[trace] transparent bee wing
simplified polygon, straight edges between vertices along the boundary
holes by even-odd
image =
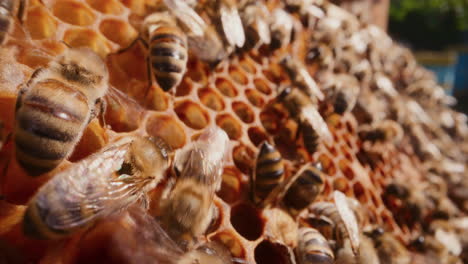
[[[222,129],[216,127],[212,127],[205,130],[200,136],[197,141],[185,146],[185,147],[176,154],[174,165],[179,172],[181,177],[200,177],[199,180],[218,189],[220,184],[224,160],[226,154],[229,141],[228,137]]]
[[[202,60],[212,63],[217,63],[227,56],[227,53],[220,38],[218,36],[213,27],[209,26],[211,27],[207,27],[205,34],[201,36],[188,36],[188,41],[190,50],[193,51],[196,56]]]
[[[332,136],[325,121],[317,110],[313,105],[308,105],[302,109],[301,116],[301,117],[306,123],[311,125],[320,137],[320,138],[326,142],[331,142],[332,140]]]
[[[122,244],[121,249],[130,251],[126,253],[135,263],[153,263],[170,264],[181,263],[184,253],[180,248],[170,237],[155,219],[140,207],[133,206],[129,210],[130,222],[129,220],[130,230],[126,233],[132,238],[124,241],[116,241]],[[141,246],[136,247],[139,251],[134,253],[135,245],[127,246],[128,241],[137,241]],[[138,256],[143,259],[136,260],[134,256]]]
[[[150,178],[136,178],[126,175],[122,175],[118,178],[114,175],[121,167],[129,150],[131,141],[126,137],[115,146],[110,147],[98,153],[94,154],[59,173],[51,180],[39,190],[34,201],[40,212],[43,212],[44,222],[51,228],[59,230],[66,230],[83,226],[98,218],[115,212],[126,207],[140,198],[141,190],[146,184],[150,182]]]
[[[190,35],[196,36],[200,37],[203,36],[207,26],[203,19],[183,0],[164,0],[164,2],[170,10],[177,18],[182,25],[190,31]]]
[[[266,20],[262,18],[258,18],[256,22],[259,36],[262,43],[266,44],[270,44],[271,40],[271,38],[269,26]]]
[[[221,21],[226,38],[230,45],[233,46],[242,47],[245,42],[245,35],[243,27],[242,22],[237,9],[234,4],[228,6],[224,1],[220,6],[220,11],[219,9]]]
[[[335,204],[338,212],[344,224],[349,236],[352,249],[355,254],[357,254],[359,249],[360,241],[360,233],[356,218],[354,213],[350,207],[348,201],[346,197],[342,192],[338,191],[334,191],[333,195]]]

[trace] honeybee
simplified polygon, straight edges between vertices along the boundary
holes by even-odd
[[[45,68],[37,69],[32,75],[28,82],[21,87],[16,103],[16,121],[14,132],[17,159],[20,165],[33,177],[52,170],[68,157],[81,137],[84,130],[89,121],[96,116],[98,112],[102,112],[103,102],[101,98],[105,95],[108,89],[108,71],[106,65],[97,54],[86,48],[70,49],[53,61]]]
[[[157,12],[146,17],[143,23],[143,36],[149,48],[149,55],[147,60],[148,70],[148,76],[153,76],[161,88],[165,91],[169,91],[178,85],[184,76],[188,59],[187,42],[186,34],[178,27],[175,19],[167,13]]]
[[[11,25],[13,21],[15,14],[17,18],[21,23],[23,18],[26,4],[26,0],[0,0],[0,24],[1,22],[0,31],[0,44],[5,44],[6,37],[9,33],[11,29]]]
[[[258,204],[268,197],[271,192],[281,183],[283,182],[284,176],[284,165],[282,157],[278,150],[272,145],[265,141],[261,144],[260,149],[257,155],[256,163],[254,172],[251,177],[251,191],[252,199],[254,203]]]
[[[227,153],[229,140],[225,132],[221,129],[217,127],[212,127],[205,130],[200,136],[198,140],[187,145],[176,153],[174,164],[174,169],[177,176],[176,183],[166,199],[163,200],[161,204],[162,212],[160,217],[162,225],[168,232],[171,237],[178,243],[185,246],[189,246],[193,240],[204,233],[208,227],[216,211],[213,205],[213,198],[215,193],[220,187],[222,178],[221,177],[224,159]]]
[[[450,250],[453,250],[453,244],[448,243],[444,243],[431,235],[427,235],[425,236],[420,236],[418,237],[410,243],[410,248],[417,251],[422,252],[429,258],[433,259],[438,263],[443,263],[456,264],[461,262],[456,256],[460,254],[461,250],[459,243],[457,249],[460,250],[457,255],[450,252]]]
[[[308,163],[303,166],[293,177],[289,177],[287,181],[291,182],[289,186],[285,186],[284,189],[286,190],[282,200],[284,204],[294,215],[298,213],[310,205],[323,190],[324,186],[325,175],[321,170],[321,166],[316,164]]]
[[[292,40],[293,29],[294,25],[294,21],[291,15],[290,15],[282,9],[278,8],[272,12],[271,17],[271,22],[270,26],[271,38],[270,49],[275,50],[279,49],[284,46],[288,45]]]
[[[333,224],[332,236],[337,242],[339,247],[342,248],[347,240],[349,240],[352,249],[355,254],[357,254],[360,242],[359,234],[360,234],[359,228],[355,214],[351,209],[345,195],[338,191],[334,191],[334,203],[326,202],[317,202],[312,204],[308,209],[317,217],[323,216],[330,220]]]
[[[298,234],[298,245],[296,249],[296,253],[298,260],[298,264],[310,264],[314,263],[333,264],[334,262],[334,255],[332,250],[329,245],[327,241],[316,229],[305,227],[299,229]]]
[[[395,144],[399,144],[403,137],[404,133],[402,128],[399,123],[392,120],[388,119],[381,121],[369,126],[363,126],[360,130],[358,134],[362,141],[369,141],[373,143],[380,142],[384,143],[387,142],[391,142]]]
[[[179,0],[163,0],[155,7],[158,11],[147,18],[149,27],[143,28],[145,34],[148,34],[148,29],[155,33],[159,30],[155,25],[160,21],[170,21],[170,25],[171,31],[169,35],[173,37],[170,43],[172,48],[173,54],[165,53],[170,55],[164,55],[176,64],[180,63],[185,60],[182,56],[173,56],[177,51],[182,52],[186,52],[187,47],[184,49],[180,43],[185,42],[181,40],[178,42],[174,39],[185,39],[188,44],[188,48],[200,59],[213,65],[215,65],[228,55],[221,40],[213,27],[205,23],[205,22],[192,7],[197,4],[189,1]],[[172,20],[165,12],[168,11],[174,16],[177,21],[177,26]],[[164,44],[162,38],[155,43]],[[186,34],[182,37],[180,29]],[[145,40],[139,38],[136,40]],[[147,41],[152,41],[151,38]],[[164,39],[168,40],[166,36]],[[161,31],[159,33],[165,33]]]
[[[412,261],[408,251],[402,243],[396,239],[396,237],[380,228],[377,228],[370,233],[370,237],[373,239],[376,250],[381,264],[408,264]]]
[[[202,245],[196,249],[189,252],[182,256],[181,260],[176,263],[179,264],[189,264],[202,263],[225,264],[229,264],[234,262],[232,261],[243,263],[243,261],[237,258],[233,258],[227,249],[223,246],[218,243],[214,242],[209,242],[209,243]]]
[[[451,215],[457,214],[458,210],[454,204],[450,200],[446,199],[446,195],[441,193],[440,186],[433,186],[429,183],[421,185],[416,188],[409,189],[405,184],[398,181],[394,181],[387,185],[383,194],[384,201],[388,207],[394,211],[396,221],[400,224],[411,227],[416,224],[419,223],[428,216],[435,218],[447,218]],[[426,179],[426,181],[431,181],[431,179]],[[426,222],[422,222],[422,224],[426,224]]]
[[[204,243],[193,249],[187,251],[182,249],[173,241],[155,218],[146,212],[143,208],[136,206],[132,206],[129,210],[110,219],[115,219],[112,224],[116,226],[116,230],[109,235],[112,242],[109,249],[110,253],[109,261],[120,263],[153,263],[176,264],[193,264],[198,263],[229,264],[238,259],[232,257],[228,249],[221,244],[213,241]],[[95,229],[90,231],[90,233],[95,230],[99,230],[100,226],[98,224]]]
[[[392,98],[396,97],[399,93],[396,91],[392,82],[386,75],[380,72],[376,72],[373,77],[373,87],[380,91],[381,91],[388,96]]]
[[[305,93],[298,89],[294,89],[290,87],[287,87],[278,95],[277,100],[283,104],[293,118],[299,123],[300,129],[299,129],[302,134],[305,147],[310,154],[313,154],[317,150],[319,139],[329,142],[333,139],[327,125],[315,107],[316,104]]]
[[[246,48],[252,48],[259,44],[270,44],[271,40],[270,30],[268,22],[269,18],[269,12],[267,8],[263,2],[258,1],[254,1],[248,0],[242,8],[241,13],[241,18],[244,25],[245,26],[246,42],[245,44]]]
[[[209,14],[221,35],[228,46],[241,48],[245,42],[245,35],[243,25],[238,11],[236,2],[233,0],[210,0],[204,3],[203,7]]]
[[[319,69],[323,71],[331,71],[334,67],[334,58],[333,51],[330,47],[330,46],[325,43],[321,42],[312,42],[315,44],[312,44],[309,48],[305,59],[307,64],[311,64],[318,63],[319,65]]]
[[[333,80],[330,80],[330,83],[326,85],[327,97],[332,103],[334,108],[335,113],[341,115],[352,110],[356,104],[360,91],[360,86],[358,80],[353,76],[346,74],[337,74],[333,76]]]
[[[316,98],[319,100],[323,100],[324,96],[320,89],[312,78],[307,70],[304,65],[303,65],[297,60],[288,55],[282,59],[280,63],[287,73],[292,81],[293,85],[298,87],[302,91],[308,95],[309,97]]]
[[[72,165],[55,176],[43,186],[39,190],[29,203],[23,219],[23,228],[26,235],[39,239],[59,239],[87,226],[99,219],[126,208],[139,199],[144,197],[145,192],[155,187],[162,177],[169,165],[168,156],[168,148],[165,142],[159,138],[152,138],[128,137],[120,140],[101,151],[86,158],[79,162]]]

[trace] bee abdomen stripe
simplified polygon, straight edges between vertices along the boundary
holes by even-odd
[[[48,126],[48,124],[39,120],[24,114],[19,116],[19,125],[22,129],[35,135],[39,137],[62,142],[70,142],[75,139],[76,135],[65,132],[53,127]]]
[[[159,71],[164,72],[171,72],[180,73],[182,72],[182,68],[178,65],[172,64],[174,63],[165,62],[153,61],[152,64],[153,68]]]
[[[319,252],[312,254],[310,252],[305,255],[306,263],[323,264],[333,264],[334,262],[333,258],[331,255],[323,253],[324,252]]]
[[[156,46],[151,49],[151,56],[164,56],[169,57],[180,60],[185,60],[186,57],[184,53],[176,49],[172,49],[174,48]]]
[[[322,246],[328,247],[328,243],[324,240],[319,238],[313,238],[305,242],[305,246],[307,247],[315,245],[316,246]],[[318,234],[313,234],[314,237],[318,236]]]
[[[22,152],[30,156],[32,156],[39,159],[50,160],[56,160],[66,158],[64,157],[68,154],[65,152],[55,152],[52,150],[35,146],[31,144],[29,144],[23,140],[17,140],[16,143],[16,148],[17,148]]]
[[[38,96],[32,96],[27,98],[27,99],[23,104],[30,107],[47,114],[48,113],[52,114],[55,117],[60,119],[77,123],[79,122],[83,122],[85,117],[77,114],[63,105],[59,105],[51,101],[46,98]]]
[[[312,182],[323,183],[323,181],[322,177],[314,172],[309,170],[307,170],[304,172],[306,177],[301,177],[298,179],[304,180],[304,183],[307,179],[307,182]]]
[[[151,37],[150,42],[152,42],[164,39],[169,39],[174,41],[183,46],[185,46],[185,41],[180,37],[176,35],[172,34],[160,33],[162,34],[155,34]]]
[[[262,159],[258,161],[257,166],[262,166],[273,165],[273,164],[281,162],[282,158],[281,157],[278,157],[274,158]]]
[[[279,179],[284,174],[284,170],[282,169],[279,170],[268,172],[259,173],[257,176],[257,178],[264,178],[262,179],[268,178]]]

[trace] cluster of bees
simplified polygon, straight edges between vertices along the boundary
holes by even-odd
[[[384,33],[374,26],[364,23],[324,0],[287,0],[278,2],[221,0],[207,1],[161,0],[151,4],[153,11],[143,21],[139,35],[129,47],[122,47],[120,53],[140,42],[147,50],[148,91],[156,83],[165,92],[174,93],[186,73],[189,56],[195,56],[213,68],[231,56],[256,49],[279,58],[277,63],[290,79],[290,84],[279,84],[275,95],[263,111],[281,112],[299,125],[292,136],[312,157],[322,143],[333,144],[333,138],[324,117],[332,121],[350,113],[355,115],[360,125],[359,134],[366,163],[374,167],[383,154],[381,146],[392,145],[399,148],[408,142],[422,163],[425,171],[423,186],[412,188],[396,179],[387,183],[382,195],[386,205],[393,213],[398,224],[412,228],[421,224],[421,231],[407,247],[391,233],[381,227],[367,224],[365,210],[358,200],[346,196],[340,191],[333,192],[333,202],[315,201],[323,192],[326,175],[320,162],[310,162],[300,158],[295,161],[300,169],[287,178],[283,157],[275,144],[265,140],[260,145],[249,180],[251,203],[258,208],[282,208],[300,224],[292,230],[294,253],[290,263],[413,263],[417,261],[406,248],[411,248],[424,263],[460,263],[468,243],[458,231],[468,232],[462,217],[468,211],[465,170],[468,148],[466,117],[448,108],[455,101],[438,86],[433,75],[417,65],[409,50],[396,44]],[[108,69],[102,59],[90,49],[69,47],[61,55],[54,57],[46,67],[38,68],[19,88],[15,111],[15,126],[11,133],[3,135],[0,145],[14,144],[15,160],[29,176],[36,179],[52,172],[53,177],[44,184],[29,201],[23,219],[23,233],[30,238],[53,240],[68,237],[122,211],[128,211],[136,230],[151,230],[147,233],[133,232],[145,246],[139,249],[144,257],[133,262],[190,263],[245,263],[244,259],[234,258],[222,244],[206,241],[204,235],[220,214],[212,200],[221,186],[224,163],[230,150],[230,141],[226,132],[215,126],[207,127],[195,140],[174,152],[162,138],[137,135],[119,137],[97,152],[63,169],[57,169],[70,156],[90,121],[97,117],[105,128],[106,95],[110,90]],[[4,46],[14,23],[20,26],[27,0],[0,0],[1,41]],[[158,203],[159,213],[150,216],[148,192],[163,184],[164,189]],[[303,42],[303,54],[293,49]]]

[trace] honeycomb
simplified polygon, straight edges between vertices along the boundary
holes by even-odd
[[[99,221],[91,228],[60,241],[37,241],[24,236],[21,227],[25,205],[38,188],[59,171],[95,152],[118,137],[131,134],[158,136],[166,140],[173,150],[179,149],[196,138],[209,125],[218,125],[230,138],[230,156],[224,167],[222,185],[214,200],[220,214],[206,233],[207,240],[220,242],[228,248],[234,258],[247,263],[295,263],[293,249],[296,244],[295,229],[307,220],[292,217],[280,208],[257,208],[249,201],[249,177],[253,172],[258,146],[265,140],[275,144],[285,160],[286,177],[292,176],[304,162],[320,161],[326,174],[325,188],[316,201],[332,201],[332,191],[338,190],[359,201],[364,209],[363,226],[382,226],[407,245],[436,217],[432,212],[425,213],[425,223],[406,219],[400,201],[385,200],[385,187],[396,180],[418,188],[428,182],[428,173],[436,174],[449,193],[443,195],[451,210],[445,220],[462,219],[468,211],[466,167],[468,154],[466,119],[449,108],[451,98],[437,92],[437,83],[430,84],[429,99],[411,95],[405,87],[424,79],[434,80],[434,76],[415,64],[411,54],[380,31],[331,4],[327,16],[344,15],[347,24],[334,30],[346,39],[352,39],[355,32],[367,32],[367,52],[356,52],[347,63],[344,56],[333,60],[336,69],[358,76],[362,91],[355,109],[340,116],[336,115],[330,102],[320,101],[320,112],[326,121],[333,138],[332,142],[320,144],[317,152],[310,155],[296,136],[298,125],[282,107],[273,103],[280,87],[293,83],[278,61],[287,53],[306,63],[307,69],[323,90],[332,71],[319,62],[307,62],[308,44],[326,29],[305,27],[298,15],[294,15],[295,25],[294,40],[285,47],[273,52],[265,45],[237,52],[221,62],[214,69],[191,54],[185,76],[174,92],[166,93],[154,83],[149,89],[145,58],[147,50],[140,44],[129,46],[138,35],[138,29],[144,17],[151,12],[155,1],[141,0],[29,0],[22,26],[17,22],[6,45],[1,48],[0,116],[7,134],[14,128],[14,112],[18,86],[28,80],[34,70],[45,65],[56,55],[71,47],[88,47],[104,58],[109,69],[111,90],[106,97],[105,128],[95,120],[89,124],[70,158],[50,174],[32,179],[16,163],[13,144],[7,141],[0,153],[0,195],[0,263],[142,263],[135,258],[124,254],[132,229],[126,220],[127,212]],[[358,137],[361,127],[388,118],[400,122],[405,130],[401,144],[371,144]],[[378,72],[385,72],[393,88],[385,90],[376,78]],[[270,11],[277,7],[286,8],[283,2],[272,0],[266,3]],[[159,187],[149,194],[154,203],[162,193]],[[335,54],[348,49],[332,41]],[[366,62],[369,68],[359,69],[360,62]],[[412,252],[416,264],[421,254]],[[420,106],[406,111],[406,104]],[[435,146],[435,151],[427,148],[427,142]],[[157,210],[156,206],[152,202],[150,210]],[[384,51],[376,52],[379,44]]]

